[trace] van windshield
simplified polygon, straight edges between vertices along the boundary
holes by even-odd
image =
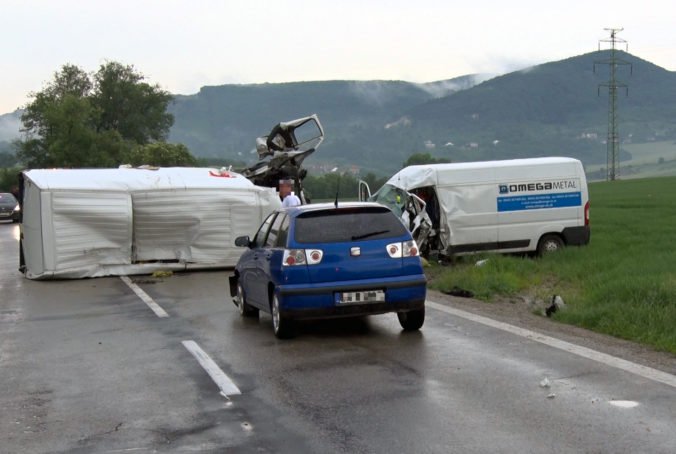
[[[388,207],[398,216],[401,217],[405,206],[409,196],[407,192],[390,184],[385,184],[374,194],[367,200],[370,201],[379,203]]]

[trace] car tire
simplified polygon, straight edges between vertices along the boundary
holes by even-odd
[[[537,252],[539,256],[553,252],[556,252],[560,250],[564,247],[564,243],[560,236],[553,234],[543,235],[538,244]]]
[[[258,317],[259,313],[258,309],[253,307],[247,303],[244,294],[243,289],[240,283],[238,283],[237,288],[237,304],[239,312],[242,317]]]
[[[273,294],[273,298],[271,304],[271,312],[273,324],[273,330],[276,337],[280,339],[287,339],[293,336],[293,326],[292,320],[282,316],[279,305],[279,301],[277,296]]]
[[[400,324],[404,331],[414,331],[418,330],[423,326],[425,317],[425,311],[424,307],[420,309],[404,312],[398,312],[397,315]]]

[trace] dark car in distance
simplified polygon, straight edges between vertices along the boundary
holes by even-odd
[[[0,221],[10,220],[15,223],[20,221],[21,215],[20,207],[16,199],[13,194],[9,193],[0,193]]]
[[[425,314],[426,281],[417,245],[404,225],[387,207],[374,203],[346,203],[341,204],[315,204],[279,209],[268,216],[252,240],[247,236],[236,238],[235,245],[248,248],[240,258],[230,279],[231,294],[242,316],[257,316],[260,310],[272,314],[274,333],[278,338],[292,336],[294,320],[300,320],[396,313],[403,330],[417,330],[423,325]]]

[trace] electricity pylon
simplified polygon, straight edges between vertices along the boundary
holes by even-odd
[[[599,96],[601,87],[608,87],[608,122],[607,147],[607,180],[615,180],[619,175],[619,160],[620,146],[619,134],[617,124],[617,93],[618,89],[624,89],[627,96],[628,94],[628,86],[616,79],[618,66],[625,65],[629,65],[630,73],[634,70],[631,64],[617,56],[617,44],[625,45],[625,51],[628,51],[628,43],[624,39],[617,37],[617,34],[623,30],[623,28],[605,28],[610,34],[609,38],[599,40],[599,52],[603,43],[609,44],[610,58],[594,62],[594,72],[596,72],[596,66],[601,64],[609,66],[610,73],[608,82],[599,84],[597,89]]]

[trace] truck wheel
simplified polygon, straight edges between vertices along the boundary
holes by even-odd
[[[271,312],[273,323],[273,328],[275,336],[280,339],[286,339],[292,337],[293,331],[292,320],[286,318],[281,315],[278,298],[275,294],[271,304]]]
[[[548,234],[550,235],[545,235],[540,239],[537,250],[538,255],[541,256],[547,253],[555,252],[561,250],[564,246],[562,239],[558,235],[552,234]]]
[[[247,303],[244,294],[242,287],[240,283],[238,283],[237,288],[237,296],[236,296],[239,312],[242,317],[258,317],[259,313],[258,309],[253,307]]]
[[[424,307],[421,309],[405,312],[398,312],[397,314],[400,324],[404,331],[412,331],[419,330],[423,325],[425,317],[425,311]]]

